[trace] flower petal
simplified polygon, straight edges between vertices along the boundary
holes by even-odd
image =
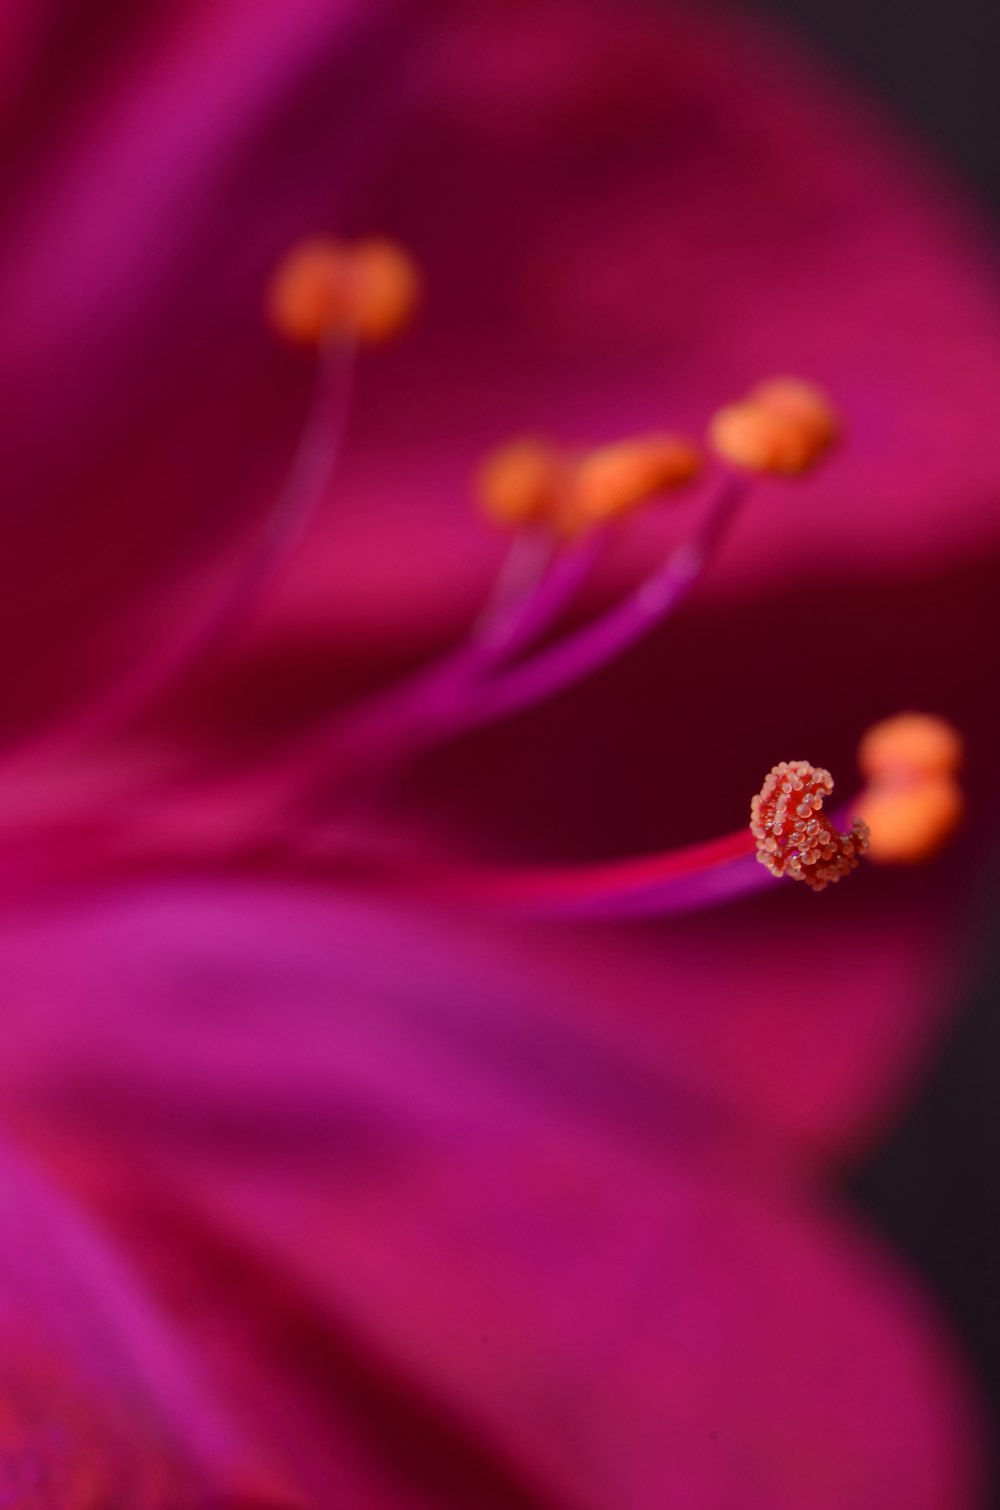
[[[207,1399],[177,1345],[127,1271],[88,1224],[30,1167],[5,1146],[0,1156],[0,1498],[25,1509],[81,1510],[98,1505],[128,1505],[136,1510],[183,1510],[288,1504],[260,1480],[255,1492],[249,1472],[254,1461]]]
[[[677,1073],[665,1042],[655,1050],[594,1032],[592,1000],[614,973],[593,977],[596,951],[582,951],[574,975],[533,967],[484,933],[289,889],[184,887],[138,891],[5,933],[3,952],[12,1013],[4,1092],[29,1124],[45,1128],[48,1153],[102,1210],[188,1326],[243,1414],[322,1502],[349,1471],[357,1503],[601,1506],[708,1506],[928,1510],[976,1503],[975,1427],[948,1348],[926,1308],[876,1252],[803,1190],[786,1153],[721,1115]]]

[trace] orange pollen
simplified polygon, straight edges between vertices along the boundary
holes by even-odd
[[[476,492],[483,511],[494,522],[506,528],[514,528],[550,519],[555,511],[561,483],[562,462],[554,450],[541,440],[523,439],[508,444],[489,455],[480,469],[476,481]]]
[[[964,814],[964,798],[961,788],[950,776],[932,775],[919,777],[904,784],[876,783],[866,789],[856,803],[854,811],[870,830],[870,856],[875,862],[887,864],[913,864],[929,858],[939,850],[956,829]]]
[[[579,461],[573,473],[563,522],[568,529],[583,528],[621,516],[652,498],[679,488],[693,479],[700,470],[701,458],[694,444],[683,438],[671,435],[652,435],[609,444],[590,452]]]
[[[855,805],[855,810],[868,824],[871,831],[871,857],[882,864],[918,863],[932,856],[954,832],[963,817],[965,802],[957,777],[964,755],[964,741],[956,728],[932,714],[904,713],[874,725],[862,739],[858,753],[859,765],[869,784]]]
[[[757,858],[773,875],[803,881],[814,891],[820,891],[857,868],[859,856],[867,850],[869,841],[868,828],[862,819],[855,817],[850,834],[840,834],[823,813],[823,802],[833,791],[833,781],[828,771],[804,761],[779,762],[766,777],[760,793],[752,799],[750,827],[755,838]]]
[[[928,714],[904,713],[880,722],[867,731],[859,746],[858,760],[861,773],[871,781],[904,780],[920,777],[952,777],[959,771],[964,755],[964,742],[958,731],[943,719]]]
[[[494,522],[508,529],[542,521],[567,539],[616,519],[649,500],[683,486],[697,475],[702,459],[692,442],[672,435],[654,435],[612,443],[583,454],[556,448],[540,440],[525,438],[507,444],[488,456],[476,478],[476,492],[484,512]]]
[[[840,424],[826,396],[817,387],[798,379],[772,379],[757,386],[747,398],[723,408],[712,419],[709,431],[710,442],[719,455],[729,463],[746,470],[784,475],[797,475],[808,471],[821,459],[837,438]]]
[[[413,318],[420,299],[422,281],[412,257],[402,248],[388,239],[371,238],[349,243],[326,238],[311,238],[290,249],[273,274],[267,293],[267,313],[274,330],[295,344],[314,346],[340,334],[354,334],[364,343],[380,343],[397,334]]]

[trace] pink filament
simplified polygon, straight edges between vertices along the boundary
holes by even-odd
[[[585,628],[509,670],[487,675],[536,640],[555,620],[590,571],[603,542],[599,537],[578,547],[555,565],[535,593],[529,593],[500,634],[483,636],[425,672],[335,722],[295,768],[299,778],[311,771],[320,776],[339,767],[355,768],[363,762],[388,763],[440,738],[501,718],[548,697],[588,675],[638,642],[674,610],[697,582],[748,491],[748,480],[728,472],[720,481],[696,537],[677,546],[663,565],[624,601]]]
[[[360,865],[360,880],[372,873],[381,889],[388,883],[427,900],[524,916],[615,919],[668,916],[724,902],[776,884],[755,858],[753,837],[748,828],[717,839],[662,854],[617,862],[568,867],[491,868],[459,863],[449,865],[370,857]]]
[[[423,669],[317,728],[287,755],[281,781],[290,802],[312,782],[325,780],[332,771],[356,770],[368,762],[376,766],[407,756],[448,731],[452,710],[470,696],[483,674],[530,647],[555,623],[579,592],[605,549],[606,535],[600,532],[572,549],[552,555],[544,540],[519,589],[510,592],[506,581],[510,563],[502,567],[491,599],[466,642]]]

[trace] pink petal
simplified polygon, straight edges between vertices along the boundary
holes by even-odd
[[[100,1505],[189,1508],[286,1504],[261,1481],[254,1492],[248,1470],[254,1461],[210,1404],[182,1354],[129,1274],[88,1225],[43,1179],[5,1147],[0,1155],[0,1497],[10,1505],[68,1510]]]
[[[193,887],[138,891],[7,930],[2,951],[11,1007],[4,1094],[56,1160],[105,1213],[190,1330],[245,1419],[318,1496],[349,1484],[359,1505],[418,1505],[436,1483],[439,1504],[659,1507],[795,1507],[921,1510],[976,1503],[975,1426],[950,1353],[925,1305],[843,1219],[824,1215],[781,1149],[685,1078],[682,1033],[635,1035],[628,994],[640,973],[577,943],[577,967],[546,945],[539,963],[485,933],[294,891]],[[616,981],[622,1033],[597,1022],[597,1000]],[[662,1017],[674,1014],[669,974],[660,971]]]

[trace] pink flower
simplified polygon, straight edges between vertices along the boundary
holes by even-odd
[[[17,1506],[337,1505],[728,1510],[962,1510],[982,1502],[979,1410],[934,1307],[834,1194],[835,1178],[911,1095],[948,1016],[947,938],[976,859],[976,828],[924,872],[872,872],[817,899],[744,862],[764,896],[646,926],[542,917],[596,874],[567,868],[684,847],[745,823],[750,796],[776,762],[813,753],[849,783],[855,741],[870,721],[908,705],[937,708],[971,736],[971,799],[986,798],[982,645],[995,619],[997,316],[994,270],[968,212],[797,55],[742,20],[581,0],[417,6],[288,0],[280,7],[148,3],[106,20],[68,4],[8,8],[6,235],[0,254],[6,528],[0,597],[8,748],[3,803],[4,1149],[0,1167],[0,1486]],[[414,702],[361,699],[467,643],[504,548],[468,507],[469,475],[498,441],[539,427],[572,449],[664,427],[700,433],[718,405],[780,371],[805,371],[838,396],[851,443],[816,479],[747,489],[730,474],[615,532],[588,603],[600,630],[570,629],[571,662],[535,644],[470,700],[437,672]],[[270,337],[259,310],[272,264],[298,236],[325,229],[387,232],[412,249],[428,281],[427,315],[404,343],[354,364],[346,342],[321,363],[319,420],[282,492],[315,372]],[[500,855],[517,870],[514,910],[454,904],[455,865]],[[689,591],[693,568],[710,568],[668,629],[639,639],[629,585],[653,572],[660,610]],[[332,485],[305,539],[265,584],[335,449],[350,376],[357,389]],[[665,550],[691,538],[708,489],[707,558]],[[698,849],[680,884],[718,873]],[[573,570],[544,587],[572,608]],[[654,879],[682,904],[673,860]]]

